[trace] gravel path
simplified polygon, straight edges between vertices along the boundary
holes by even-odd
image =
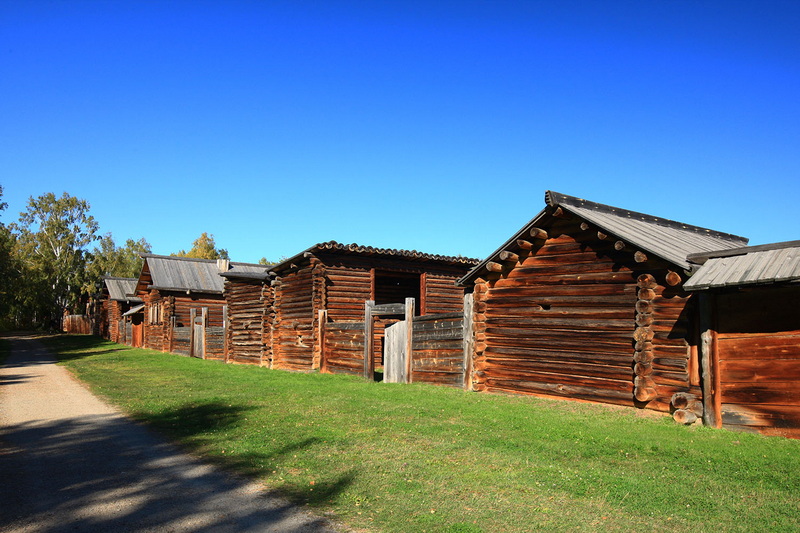
[[[325,520],[314,516],[267,492],[258,484],[231,477],[182,453],[93,395],[63,368],[56,365],[53,356],[33,337],[14,337],[12,354],[0,370],[0,531],[19,532],[139,532],[173,532],[196,531],[223,532],[333,532],[334,528]]]

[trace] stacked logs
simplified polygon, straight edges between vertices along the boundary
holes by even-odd
[[[703,413],[703,406],[702,401],[698,399],[694,394],[682,392],[678,392],[672,396],[671,403],[674,409],[673,418],[677,423],[688,425],[692,424],[702,417]]]
[[[488,290],[486,281],[480,278],[475,281],[473,296],[474,300],[473,307],[473,335],[474,339],[473,372],[471,382],[468,388],[478,392],[486,390],[485,360],[484,353],[487,347],[486,338],[486,294]]]
[[[637,278],[638,298],[636,305],[636,328],[633,336],[635,341],[634,366],[634,397],[640,402],[648,402],[656,398],[657,394],[655,382],[652,377],[653,369],[652,363],[654,358],[652,341],[654,337],[654,333],[651,327],[653,323],[653,300],[656,296],[655,289],[657,282],[651,274],[642,274]]]

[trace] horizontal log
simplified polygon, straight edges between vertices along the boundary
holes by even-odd
[[[584,231],[588,230],[590,227],[589,223],[583,222],[579,226],[581,230]]]
[[[614,249],[618,251],[621,251],[625,249],[625,243],[621,240],[619,240],[614,243]]]
[[[647,261],[648,259],[647,255],[643,252],[637,250],[634,254],[634,261],[637,263],[643,263]]]
[[[646,387],[642,388],[638,387],[634,389],[634,395],[637,401],[642,402],[649,402],[657,398],[657,390],[653,387]]]
[[[698,417],[693,412],[682,409],[677,409],[673,414],[673,419],[677,422],[681,424],[688,425],[692,424],[698,420]]]
[[[508,251],[504,251],[500,252],[499,257],[501,261],[514,262],[518,262],[519,260],[519,255],[515,253]]]
[[[529,235],[533,238],[539,240],[546,240],[549,236],[547,231],[541,228],[534,227],[530,229]]]
[[[492,272],[499,273],[503,271],[503,265],[499,263],[491,261],[490,261],[486,263],[486,269],[490,272]]]
[[[608,239],[608,234],[605,233],[601,231],[597,231],[597,233],[596,234],[598,239],[602,241]]]
[[[522,249],[523,250],[530,250],[534,247],[533,243],[523,239],[518,239],[516,242],[518,247]]]

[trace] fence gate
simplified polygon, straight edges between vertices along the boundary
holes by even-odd
[[[193,308],[190,312],[190,315],[192,327],[191,336],[191,356],[203,359],[205,358],[205,329],[207,321],[207,313],[208,309],[203,307],[200,315],[197,314],[197,310]]]
[[[374,335],[374,317],[384,315],[392,315],[405,314],[405,320],[397,324],[405,324],[405,332],[401,334],[401,329],[395,329],[392,339],[386,338],[384,357],[384,380],[386,381],[388,373],[395,377],[391,379],[401,379],[397,376],[405,376],[404,381],[390,381],[405,383],[410,382],[411,368],[411,338],[409,334],[412,326],[415,304],[415,298],[406,298],[405,304],[391,304],[375,305],[372,300],[365,302],[365,315],[364,370],[363,374],[366,379],[373,379],[374,373],[374,355],[373,351]],[[396,324],[385,329],[387,334]]]
[[[406,371],[406,363],[408,356],[406,343],[408,328],[406,321],[401,321],[386,328],[385,333],[384,374],[384,382],[389,383],[408,383],[408,375]]]

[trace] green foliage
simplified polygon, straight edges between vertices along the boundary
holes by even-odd
[[[64,193],[58,198],[52,193],[47,193],[37,198],[30,198],[25,212],[20,214],[19,223],[10,226],[15,235],[13,252],[18,262],[20,286],[15,290],[18,296],[13,313],[18,324],[33,325],[57,325],[64,310],[76,308],[81,296],[82,288],[88,283],[88,275],[85,266],[90,255],[88,248],[96,239],[97,223],[89,213],[89,203]]]
[[[204,232],[193,242],[193,246],[188,252],[183,250],[171,255],[179,257],[185,257],[203,259],[229,259],[228,253],[226,249],[217,249],[213,235]]]
[[[800,441],[676,425],[671,418],[630,409],[526,397],[468,393],[444,387],[371,383],[352,376],[292,373],[251,366],[227,365],[122,346],[88,337],[70,336],[57,340],[63,361],[92,387],[131,413],[191,449],[240,472],[253,475],[293,499],[321,508],[357,530],[466,532],[491,531],[721,531],[750,530],[795,531],[800,529]]]
[[[126,277],[138,277],[141,272],[143,260],[140,256],[151,252],[151,246],[143,237],[138,240],[128,239],[124,246],[116,246],[110,233],[102,236],[99,240],[98,245],[93,252],[88,267],[91,282],[98,281],[103,276]]]

